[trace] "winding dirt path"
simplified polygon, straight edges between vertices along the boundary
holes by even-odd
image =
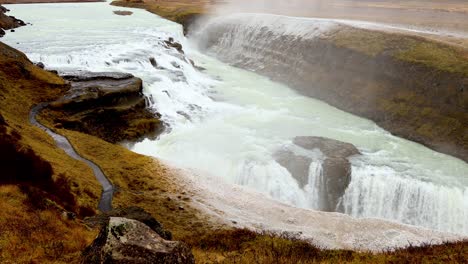
[[[96,178],[102,186],[103,192],[102,190],[101,196],[98,207],[102,212],[106,212],[112,210],[112,203],[113,195],[115,191],[115,187],[114,187],[98,165],[91,161],[79,155],[73,147],[69,140],[65,137],[54,132],[50,129],[37,121],[36,117],[43,109],[49,105],[49,103],[42,103],[33,107],[30,112],[29,117],[29,122],[43,130],[53,138],[57,146],[66,152],[65,153],[76,160],[81,161],[87,164],[93,171]]]

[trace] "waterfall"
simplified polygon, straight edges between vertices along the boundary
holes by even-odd
[[[411,178],[404,178],[397,174],[389,168],[381,168],[373,166],[353,166],[352,175],[352,181],[347,189],[342,201],[344,212],[356,217],[376,217],[394,220],[403,223],[458,233],[468,234],[468,188],[464,187],[444,186]]]
[[[427,153],[412,146],[407,150],[390,137],[382,138],[378,148],[371,138],[365,143],[365,137],[361,140],[357,140],[357,146],[366,152],[361,159],[352,160],[352,175],[350,184],[336,210],[357,217],[384,218],[408,224],[458,233],[468,234],[468,171],[467,164],[461,161],[449,165],[435,157],[438,155]],[[336,50],[321,43],[320,39],[346,27],[355,26],[370,26],[352,22],[321,19],[297,18],[264,14],[234,14],[227,16],[214,18],[204,23],[192,36],[201,50],[229,64],[264,75],[293,87],[302,93],[313,97],[328,99],[332,101],[337,98],[328,96],[322,91],[336,88],[336,94],[340,94],[346,78],[341,79],[337,74],[332,76],[339,81],[328,86],[323,85],[316,89],[309,89],[324,79],[321,77],[315,78],[310,76],[319,75],[323,70],[315,64],[327,63],[330,68],[340,68],[342,72],[350,71],[354,76],[364,74],[365,67],[354,65],[351,69],[343,68],[341,54],[335,54]],[[315,158],[309,168],[309,183],[296,193],[302,193],[307,208],[318,209],[323,208],[323,177],[320,162]],[[357,138],[343,137],[346,142],[352,142]],[[296,201],[295,206],[304,206]]]
[[[324,181],[323,175],[322,160],[315,160],[310,163],[309,169],[309,173],[308,184],[304,188],[307,194],[307,199],[309,204],[309,208],[312,208],[318,210],[324,207],[323,202],[323,196],[321,195],[322,191],[321,191],[324,185],[323,181]]]

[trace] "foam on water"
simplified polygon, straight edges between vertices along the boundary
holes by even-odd
[[[250,72],[231,67],[191,49],[179,26],[142,10],[132,10],[135,14],[125,17],[115,15],[111,12],[118,9],[105,3],[86,4],[52,4],[8,6],[14,15],[34,24],[17,29],[16,33],[7,35],[3,41],[23,51],[34,61],[43,61],[47,67],[64,70],[116,71],[129,72],[143,79],[148,101],[171,128],[156,141],[145,140],[133,146],[134,151],[167,160],[178,166],[196,170],[201,175],[210,175],[222,182],[242,185],[294,206],[308,208],[319,208],[321,202],[317,194],[322,180],[321,158],[298,147],[295,151],[314,158],[310,168],[309,183],[302,189],[289,172],[275,161],[273,154],[279,149],[292,145],[292,139],[297,136],[324,136],[352,143],[364,154],[352,160],[352,181],[341,202],[346,213],[359,217],[380,217],[442,230],[468,234],[468,166],[465,162],[430,150],[422,146],[393,136],[369,121],[341,111],[322,102],[299,95],[287,87]],[[270,22],[278,22],[280,32],[306,37],[314,37],[333,28],[334,22],[313,23],[297,19],[292,23],[280,18],[262,17],[254,19],[238,29],[248,34],[235,45],[240,45],[249,40],[248,32],[257,31]],[[175,50],[164,46],[164,40],[172,37],[184,45],[188,57],[193,58],[196,64],[207,68],[204,73],[193,67],[186,57]],[[156,58],[157,67],[151,64],[150,58]],[[210,188],[217,189],[217,183],[213,180]],[[238,16],[234,23],[245,23]]]

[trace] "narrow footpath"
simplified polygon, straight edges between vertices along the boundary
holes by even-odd
[[[65,137],[54,132],[50,129],[37,121],[36,117],[43,109],[49,105],[49,103],[41,103],[32,108],[29,115],[29,119],[30,123],[38,127],[43,130],[53,138],[56,143],[58,147],[65,151],[67,155],[79,161],[86,163],[93,171],[96,178],[102,186],[102,192],[99,203],[98,208],[100,211],[105,212],[112,210],[112,201],[115,188],[108,179],[103,172],[99,166],[93,162],[79,155],[73,147],[69,140]]]

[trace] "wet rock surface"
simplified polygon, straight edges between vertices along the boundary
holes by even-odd
[[[168,40],[164,41],[165,45],[168,47],[176,49],[179,53],[184,54],[183,48],[181,44],[177,42],[175,42],[173,38],[169,38]]]
[[[165,240],[154,231],[146,225],[136,220],[119,217],[110,217],[105,227],[101,229],[100,233],[92,245],[83,252],[83,263],[145,263],[194,263],[194,258],[189,248],[183,242]]]
[[[296,145],[308,150],[319,149],[323,154],[329,158],[346,158],[351,156],[360,154],[359,150],[353,145],[349,143],[343,142],[337,140],[321,137],[302,136],[304,137],[298,137],[294,138],[293,143]]]
[[[295,145],[307,150],[315,151],[319,151],[322,164],[322,172],[319,189],[320,189],[320,201],[321,206],[320,210],[327,211],[338,211],[339,200],[343,195],[351,180],[351,165],[348,158],[354,155],[359,155],[360,153],[354,145],[347,143],[327,138],[319,137],[297,137],[292,141]],[[275,154],[276,161],[282,166],[287,169],[290,173],[297,181],[300,187],[304,188],[309,182],[309,175],[310,165],[314,159],[303,155],[297,154],[293,151],[288,149],[282,149]]]
[[[143,137],[155,138],[164,128],[163,124],[159,119],[159,115],[149,110],[146,106],[146,100],[142,92],[142,80],[126,73],[73,72],[60,75],[70,82],[70,89],[62,98],[50,104],[52,110],[48,112],[58,128],[65,128],[91,134],[113,143],[124,141],[133,141]]]

